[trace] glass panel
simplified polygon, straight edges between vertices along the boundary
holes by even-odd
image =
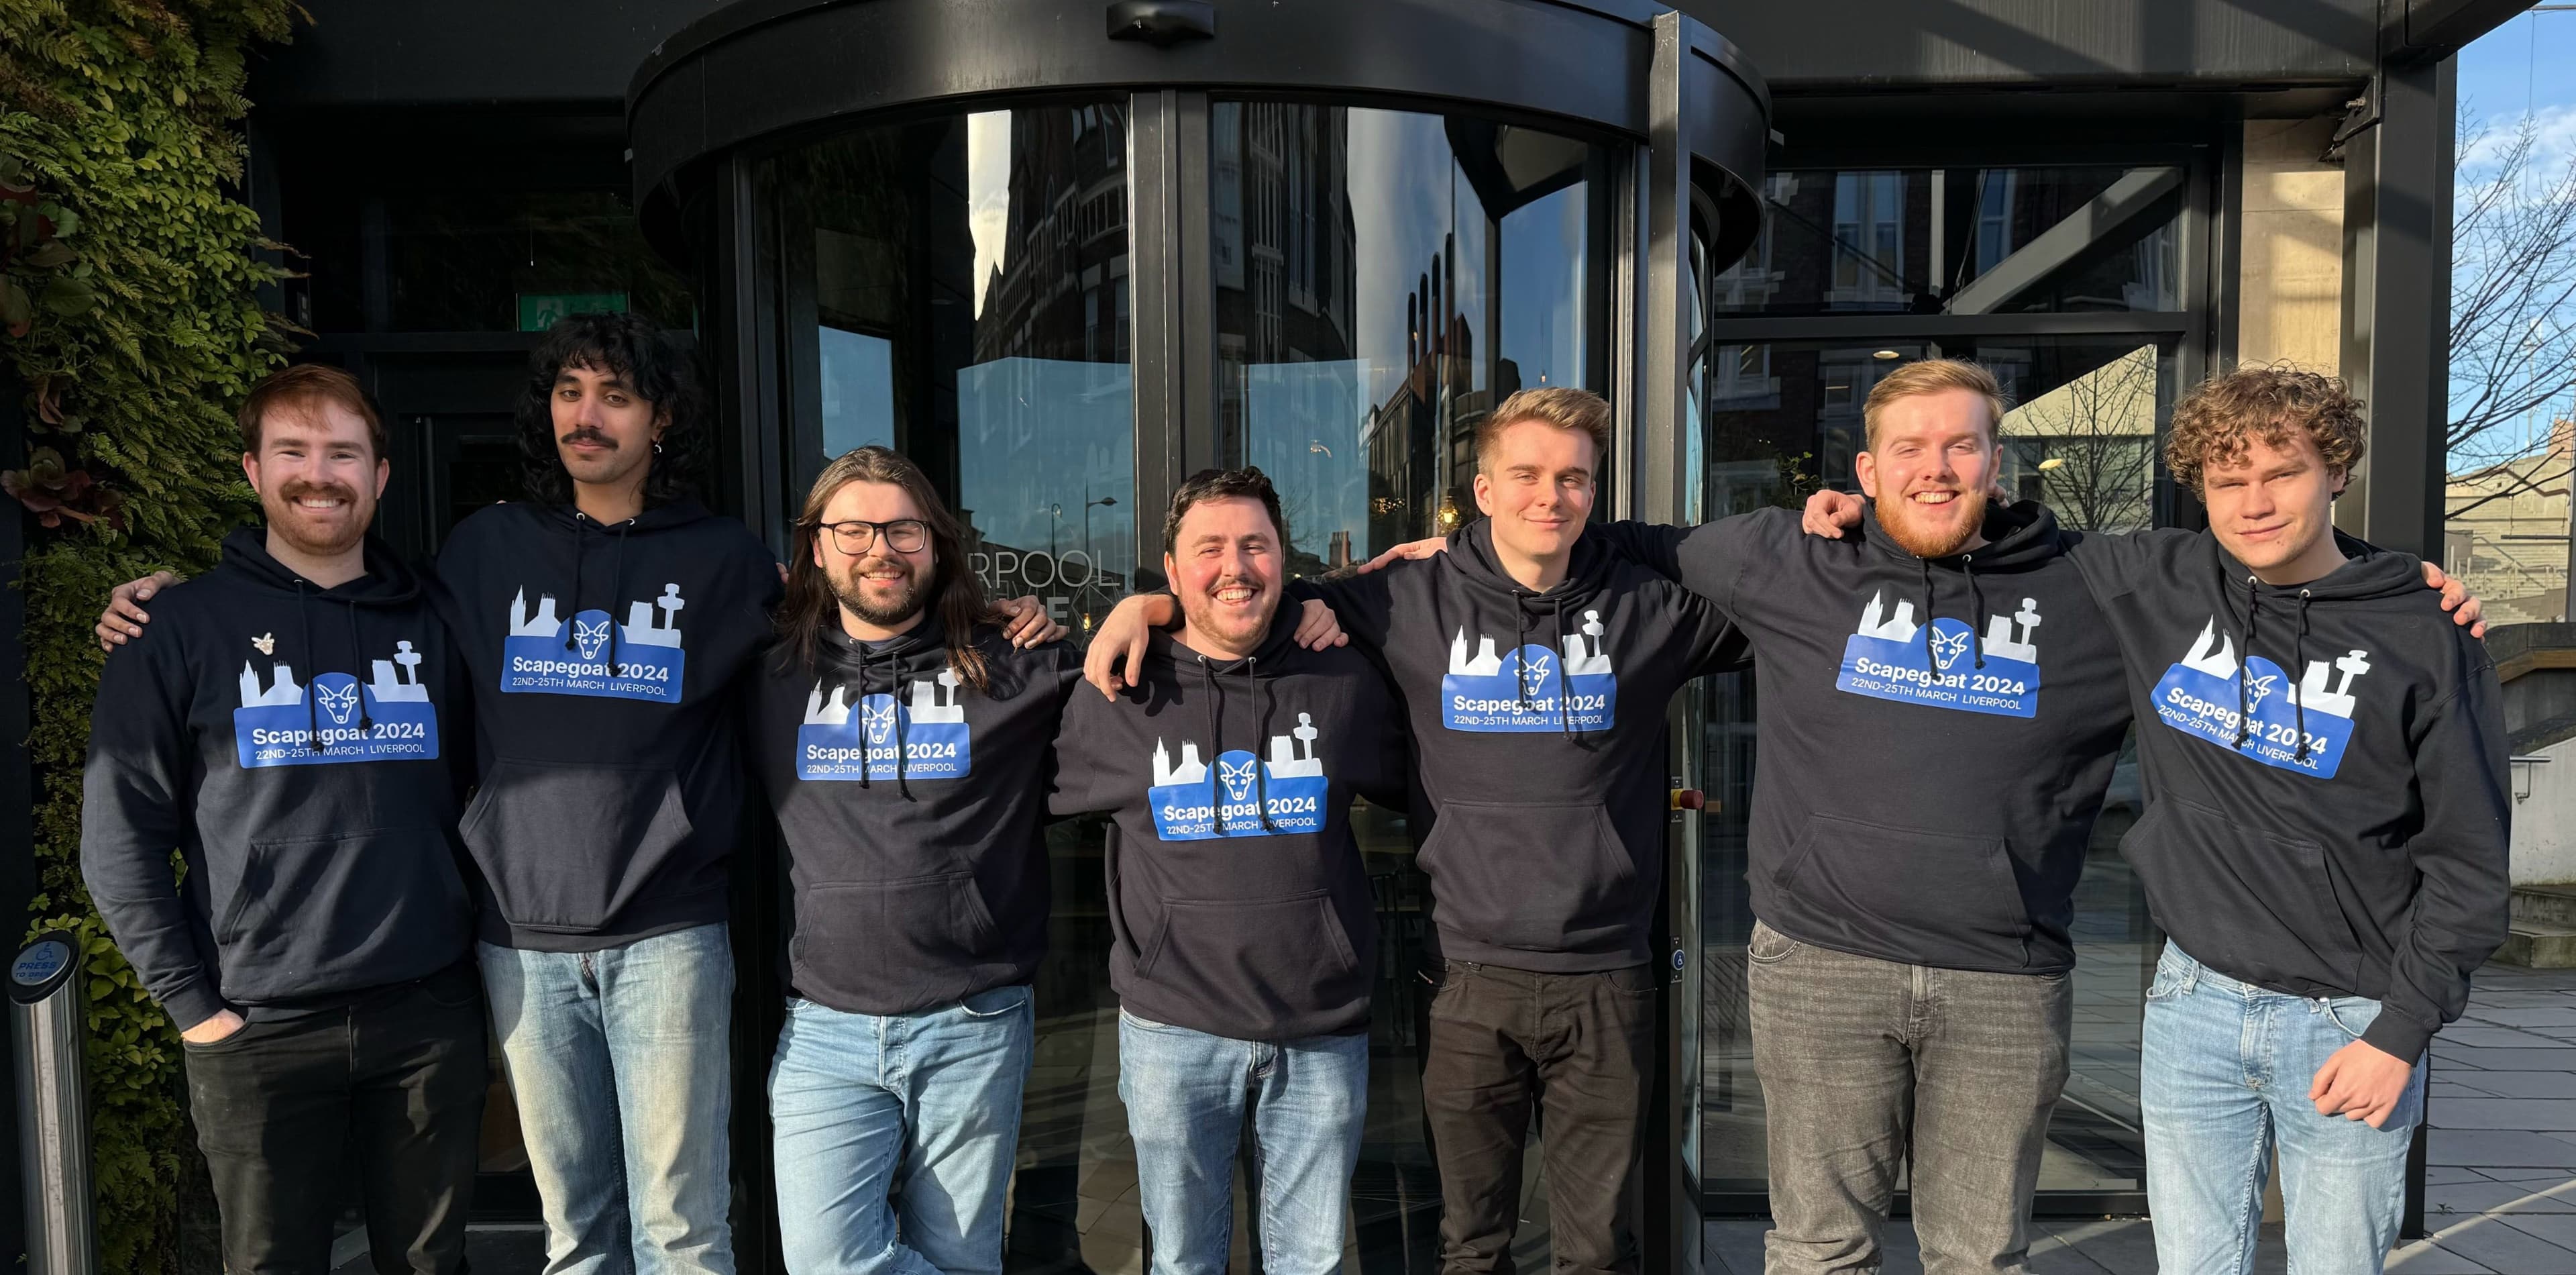
[[[1127,590],[1136,565],[1125,109],[1115,103],[955,115],[849,134],[777,157],[761,176],[783,312],[787,504],[793,509],[827,459],[863,443],[889,443],[920,463],[970,526],[969,558],[994,593],[1035,593],[1080,635]],[[1036,976],[1036,1058],[1027,1084],[1009,1228],[1012,1271],[1142,1270],[1143,1234],[1124,1109],[1116,1095],[1116,1000],[1108,985],[1102,823],[1087,819],[1053,826],[1048,833],[1052,896],[1047,955]]]
[[[1345,565],[1397,543],[1451,529],[1474,514],[1472,431],[1501,398],[1524,387],[1562,384],[1604,389],[1607,160],[1601,149],[1568,138],[1460,117],[1269,102],[1217,102],[1211,107],[1211,209],[1221,432],[1227,455],[1261,466],[1278,484],[1289,523],[1292,572],[1309,575]],[[1419,1077],[1429,939],[1427,886],[1402,817],[1363,807],[1354,822],[1378,888],[1384,959],[1375,991],[1372,1095],[1353,1201],[1358,1270],[1427,1271],[1436,1267],[1438,1186],[1425,1136]],[[1515,1253],[1522,1270],[1548,1266],[1545,1190],[1533,1151]]]
[[[380,227],[385,288],[377,314],[368,315],[354,288],[316,289],[317,321],[330,326],[395,331],[541,331],[564,313],[583,310],[633,310],[667,324],[688,327],[695,316],[688,286],[647,247],[625,195],[611,191],[500,192],[448,189],[374,200],[361,216],[362,236]]]
[[[1969,314],[2116,310],[2170,312],[2179,308],[2179,216],[2185,182],[2180,168],[2094,166],[2014,169],[1796,170],[1771,174],[1763,188],[1764,225],[1752,249],[1713,284],[1713,308],[1780,313],[1880,312]]]
[[[1736,367],[1758,364],[1769,375],[1737,394],[1721,389],[1731,359],[1703,369],[1706,515],[1712,519],[1769,505],[1794,508],[1820,485],[1855,491],[1852,459],[1864,442],[1860,409],[1876,380],[1913,358],[1948,356],[1981,361],[1996,372],[2015,407],[2002,423],[2003,482],[2019,495],[2046,500],[2072,528],[2118,532],[2151,525],[2158,438],[2176,392],[2173,343],[2138,337],[2006,337],[1927,342],[1784,342],[1738,347]],[[2138,1021],[2160,940],[2116,843],[2141,812],[2135,757],[2124,751],[2092,837],[2075,901],[2076,1001],[2071,1076],[2053,1119],[2039,1184],[2042,1192],[2143,1191],[2143,1151],[2138,1122]],[[1759,1194],[1767,1188],[1762,1101],[1753,1063],[1745,994],[1745,947],[1753,922],[1744,883],[1757,716],[1752,675],[1738,673],[1695,683],[1696,782],[1709,799],[1700,822],[1702,902],[1701,1179],[1704,1192]]]
[[[962,115],[850,135],[781,157],[772,167],[785,281],[794,448],[786,503],[797,505],[811,476],[832,457],[866,443],[890,444],[922,464],[971,524],[970,555],[988,587],[1001,595],[1038,594],[1056,617],[1083,632],[1124,593],[1134,570],[1133,416],[1123,107],[1105,105]]]

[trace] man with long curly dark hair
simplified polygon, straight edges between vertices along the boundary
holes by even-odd
[[[640,315],[584,313],[559,322],[533,353],[517,414],[529,499],[479,510],[454,527],[438,559],[453,626],[475,676],[481,786],[461,830],[481,873],[481,963],[548,1229],[549,1270],[636,1268],[730,1275],[730,1011],[733,988],[726,868],[742,798],[733,690],[762,647],[780,587],[772,554],[740,521],[711,514],[690,492],[710,435],[691,351]]]

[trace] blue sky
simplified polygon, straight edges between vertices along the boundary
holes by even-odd
[[[2564,10],[2521,14],[2462,51],[2458,64],[2458,91],[2463,105],[2483,118],[2518,117],[2527,109],[2536,109],[2544,118],[2576,112],[2576,11]]]

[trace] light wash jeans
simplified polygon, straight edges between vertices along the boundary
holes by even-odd
[[[545,1275],[733,1275],[730,1226],[730,1015],[734,973],[726,925],[680,930],[592,953],[537,952],[477,944],[486,990],[547,1227]]]
[[[1350,1183],[1361,1147],[1367,1098],[1368,1038],[1366,1033],[1265,1042],[1237,1040],[1141,1019],[1121,1011],[1119,1093],[1127,1108],[1137,1162],[1140,1200],[1152,1243],[1152,1275],[1225,1275],[1232,1242],[1233,1172],[1248,1105],[1256,1142],[1249,1196],[1257,1201],[1260,1268],[1266,1275],[1328,1275],[1341,1269]]]
[[[2333,1053],[2356,1040],[2381,1011],[2379,1002],[2365,998],[2308,999],[2265,990],[2210,970],[2168,942],[2158,966],[2143,1015],[2142,1095],[2149,1201],[2160,1271],[2167,1275],[2238,1275],[2252,1270],[2272,1144],[2278,1143],[2290,1270],[2296,1275],[2339,1275],[2380,1270],[2398,1235],[2403,1212],[2406,1164],[2414,1126],[2423,1119],[2426,1070],[2419,1059],[2407,1089],[2383,1128],[2317,1112],[2308,1095],[2314,1075]]]
[[[1006,1204],[1033,1047],[1032,989],[1019,985],[988,989],[957,1004],[900,1016],[854,1014],[793,998],[768,1080],[783,1261],[791,1275],[997,1275],[1002,1270]]]

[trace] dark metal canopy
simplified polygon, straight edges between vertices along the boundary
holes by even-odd
[[[1642,140],[1649,136],[1655,16],[1665,7],[1640,0],[1294,0],[1223,6],[1156,0],[739,0],[673,34],[644,59],[628,88],[627,109],[640,216],[665,250],[678,246],[678,214],[718,156],[748,144],[799,135],[871,114],[1000,96],[1175,89],[1287,94],[1429,110],[1457,110]],[[1763,79],[1723,37],[1685,18],[1690,37],[1681,98],[1697,182],[1713,196],[1722,215],[1714,246],[1720,264],[1733,261],[1754,236],[1771,105]]]

